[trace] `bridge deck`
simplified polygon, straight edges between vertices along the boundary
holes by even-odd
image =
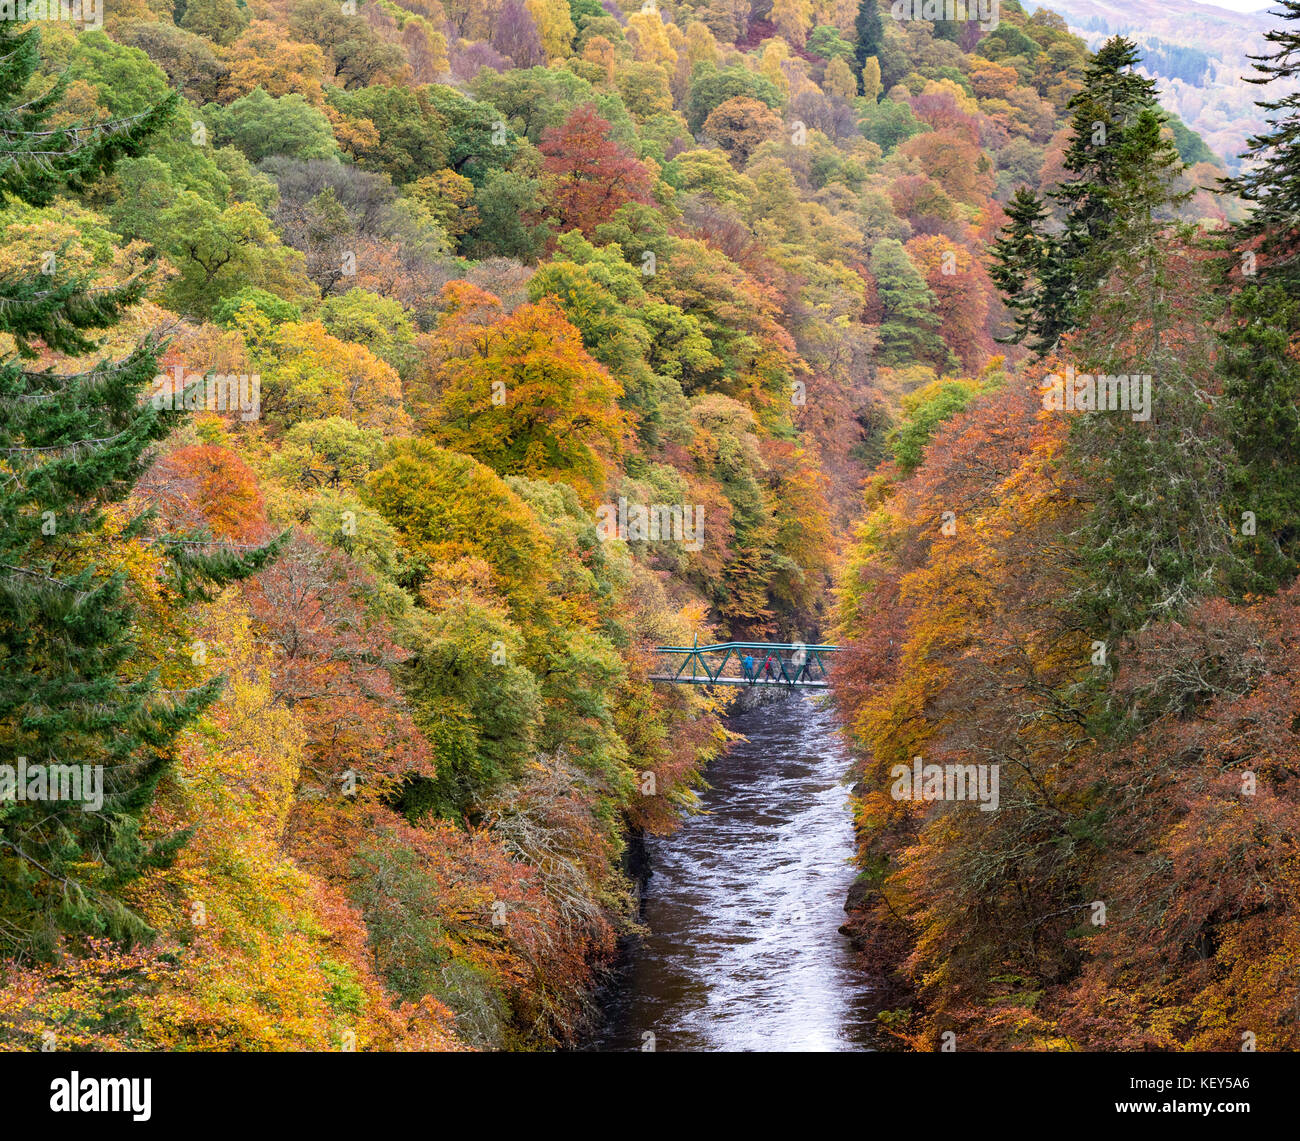
[[[786,688],[813,689],[830,689],[829,681],[819,680],[803,680],[791,682],[778,678],[767,679],[763,678],[748,679],[737,676],[720,676],[716,678],[705,676],[693,677],[689,675],[679,676],[652,674],[649,680],[683,684],[753,686],[762,687],[773,685]]]

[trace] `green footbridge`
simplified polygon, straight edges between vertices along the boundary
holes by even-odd
[[[755,686],[778,685],[793,689],[828,689],[830,676],[829,659],[841,648],[835,645],[791,643],[729,642],[710,646],[662,646],[655,649],[656,663],[650,680],[674,684]]]

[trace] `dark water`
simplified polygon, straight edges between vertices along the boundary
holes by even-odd
[[[854,844],[847,789],[841,782],[849,765],[831,715],[802,693],[796,693],[734,718],[730,726],[748,738],[708,767],[703,815],[691,818],[673,835],[648,841],[652,873],[646,886],[643,920],[650,933],[634,946],[606,1001],[606,1027],[587,1048],[602,1050],[640,1050],[651,1033],[657,1050],[847,1050],[872,1048],[867,1013],[869,996],[861,975],[852,971],[850,947],[837,928],[844,922],[843,902],[855,874],[850,862]]]

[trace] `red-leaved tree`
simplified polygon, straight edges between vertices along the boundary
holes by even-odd
[[[548,128],[542,135],[540,149],[543,154],[549,204],[562,232],[578,228],[590,236],[597,225],[609,219],[620,207],[629,202],[648,203],[652,180],[650,172],[633,154],[610,138],[610,124],[599,115],[592,104],[584,104],[574,109],[559,127]]]

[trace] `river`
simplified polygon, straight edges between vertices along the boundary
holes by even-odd
[[[702,814],[690,818],[673,835],[647,840],[650,875],[644,890],[642,919],[649,933],[635,941],[605,995],[603,1028],[586,1047],[595,1050],[771,1051],[872,1049],[868,990],[839,927],[845,920],[843,904],[855,872],[850,862],[855,845],[845,777],[849,762],[831,714],[814,698],[798,691],[731,718],[730,727],[747,738],[709,766]]]

